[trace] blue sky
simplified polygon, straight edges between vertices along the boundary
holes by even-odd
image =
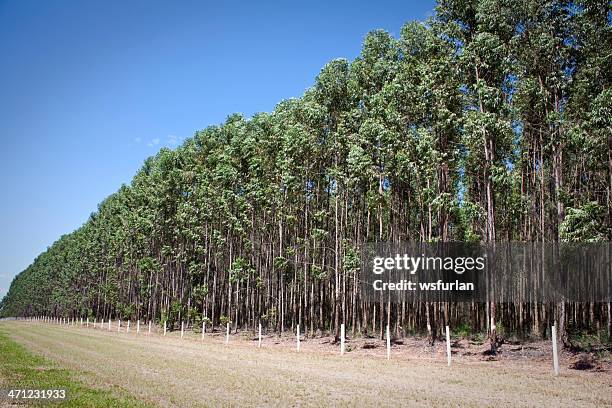
[[[271,111],[280,100],[301,95],[327,61],[340,57],[352,59],[358,54],[364,35],[372,29],[382,28],[397,36],[404,22],[428,18],[433,12],[434,1],[356,1],[336,2],[320,1],[229,4],[201,1],[70,1],[0,0],[0,172],[2,191],[0,203],[0,298],[6,293],[12,279],[60,236],[79,227],[97,207],[98,203],[130,180],[146,158],[163,146],[174,147],[196,130],[221,122],[231,113],[240,112],[248,116],[261,111]]]

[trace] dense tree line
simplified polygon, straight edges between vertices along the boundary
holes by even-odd
[[[87,316],[186,321],[199,326],[203,319],[217,325],[230,320],[235,330],[253,328],[260,322],[280,334],[300,323],[310,336],[319,332],[337,333],[341,322],[353,332],[381,334],[386,323],[399,335],[425,331],[429,323],[434,338],[444,324],[466,325],[475,331],[490,331],[491,316],[503,330],[521,335],[545,336],[550,323],[559,318],[563,329],[611,329],[610,304],[467,304],[367,302],[361,297],[359,248],[363,243],[385,241],[606,241],[612,237],[612,90],[612,44],[609,1],[442,0],[430,21],[406,23],[398,39],[381,30],[367,34],[360,55],[352,62],[340,58],[327,64],[301,98],[282,101],[272,113],[260,113],[248,119],[235,113],[222,124],[199,131],[175,150],[164,149],[146,161],[131,183],[104,200],[81,228],[61,238],[15,278],[1,305],[1,315]],[[498,333],[490,334],[493,346]]]

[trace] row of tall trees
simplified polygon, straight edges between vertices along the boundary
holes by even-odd
[[[175,150],[164,149],[145,162],[130,184],[103,201],[82,228],[62,237],[15,278],[0,306],[1,315],[94,316],[193,322],[197,326],[204,319],[215,325],[231,321],[235,330],[255,327],[260,322],[280,334],[300,323],[309,333],[337,333],[342,322],[353,332],[381,334],[388,323],[398,335],[430,329],[433,338],[445,323],[464,324],[476,331],[489,331],[494,348],[498,335],[491,325],[522,335],[545,335],[547,324],[559,318],[563,329],[611,328],[610,304],[463,304],[366,302],[361,296],[359,247],[368,242],[433,241],[603,241],[612,238],[612,90],[612,44],[609,1],[473,0],[443,0],[430,20],[405,24],[398,39],[381,30],[367,34],[361,53],[352,63],[341,58],[328,63],[302,97],[281,102],[272,113],[260,113],[249,119],[234,114],[222,124],[199,131]]]

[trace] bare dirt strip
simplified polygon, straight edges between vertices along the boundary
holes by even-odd
[[[343,356],[326,352],[303,350],[299,353],[288,348],[265,344],[260,350],[254,342],[238,341],[225,345],[219,336],[201,342],[193,336],[181,341],[175,334],[166,337],[86,328],[35,323],[4,321],[0,325],[13,339],[33,352],[47,357],[68,368],[82,371],[82,380],[97,388],[120,387],[136,397],[153,405],[168,407],[215,406],[432,406],[517,407],[521,406],[588,407],[612,406],[612,377],[606,373],[564,370],[559,377],[554,377],[549,367],[524,361],[514,363],[504,362],[454,361],[450,369],[444,360],[438,361],[393,358],[389,361],[379,357],[347,353]]]

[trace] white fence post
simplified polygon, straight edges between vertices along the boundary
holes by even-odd
[[[137,334],[139,334],[140,330],[140,320],[137,320]]]
[[[164,324],[164,336],[166,336],[167,328],[167,322],[165,319]]]
[[[389,325],[387,325],[386,330],[386,337],[387,355],[387,360],[391,359],[390,358],[391,347],[390,346],[390,329]]]
[[[447,324],[446,329],[446,339],[447,363],[449,367],[451,364],[451,353],[450,334],[449,327]]]
[[[121,327],[121,321],[122,320],[118,319],[118,327],[117,331],[119,332]]]
[[[86,323],[86,327],[89,327],[89,318],[87,317]]]
[[[83,323],[83,320],[81,316],[80,320],[80,324],[82,327]]]
[[[345,325],[343,324],[341,324],[341,355],[343,355],[345,350]]]
[[[259,323],[259,327],[258,344],[258,348],[262,347],[261,346],[262,338],[261,334],[262,332],[262,328],[261,323]]]
[[[229,329],[230,331],[229,321],[226,326],[226,342],[224,343],[228,344],[229,340]]]
[[[148,331],[149,335],[151,332],[151,326],[152,324],[150,320],[149,322]]]
[[[553,357],[553,363],[555,376],[559,376],[559,367],[558,356],[557,343],[556,328],[554,324],[551,328],[552,339]]]
[[[202,329],[201,338],[202,342],[204,340],[205,326],[205,321],[202,321]]]
[[[111,331],[111,320],[109,316],[108,327],[108,331]]]
[[[299,353],[300,349],[300,327],[298,323],[297,328],[297,350]]]
[[[129,320],[128,319],[127,326],[127,331],[125,332],[129,333],[130,329],[130,325],[131,321]]]
[[[183,339],[184,333],[184,322],[181,322],[181,339]]]

